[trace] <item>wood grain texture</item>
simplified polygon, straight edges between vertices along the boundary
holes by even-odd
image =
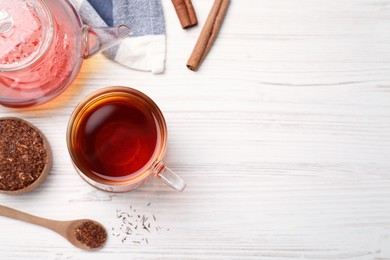
[[[29,120],[44,132],[52,145],[54,158],[53,169],[44,184],[32,193],[20,196],[1,196],[1,203],[30,213],[55,219],[91,218],[101,222],[109,229],[116,224],[116,209],[127,210],[131,204],[140,212],[155,213],[161,226],[171,231],[150,234],[148,245],[121,244],[121,240],[110,235],[106,248],[98,252],[86,253],[74,248],[59,236],[41,228],[7,219],[0,219],[0,259],[273,259],[390,259],[390,0],[272,0],[241,0],[232,2],[218,38],[200,70],[195,73],[188,70],[185,65],[213,1],[194,1],[200,26],[182,31],[170,1],[163,1],[167,27],[167,70],[162,76],[129,70],[98,56],[85,62],[77,80],[61,97],[46,105],[26,110],[0,108],[0,116],[17,116]],[[176,193],[155,180],[136,191],[124,194],[110,194],[95,190],[82,181],[73,169],[66,147],[65,130],[72,109],[91,91],[110,85],[132,86],[144,92],[154,99],[165,115],[169,130],[169,143],[165,163],[186,180],[189,187],[182,193]]]

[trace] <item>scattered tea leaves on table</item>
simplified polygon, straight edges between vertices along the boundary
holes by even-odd
[[[112,236],[120,238],[122,243],[126,243],[128,241],[134,244],[149,244],[148,236],[152,233],[157,233],[162,231],[161,227],[158,224],[157,218],[155,214],[151,213],[150,215],[149,213],[139,214],[140,213],[135,214],[136,210],[133,205],[130,204],[129,211],[123,211],[120,209],[116,209],[116,224],[112,228]],[[147,203],[148,208],[152,203]],[[169,231],[169,228],[164,230]]]

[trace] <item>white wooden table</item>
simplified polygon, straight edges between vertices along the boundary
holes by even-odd
[[[165,259],[180,258],[227,259],[231,258],[270,259],[390,259],[390,0],[247,0],[233,1],[215,46],[198,72],[190,72],[185,65],[202,26],[182,31],[170,2],[164,0],[167,34],[167,52],[166,73],[158,75],[129,70],[99,56],[86,61],[78,78],[69,90],[54,101],[42,106],[26,110],[0,108],[0,116],[17,116],[31,121],[45,133],[53,148],[54,164],[49,177],[38,190],[23,196],[0,196],[1,203],[30,213],[56,219],[91,218],[102,222],[110,232],[106,248],[94,253],[81,252],[52,231],[5,218],[0,219],[0,259],[139,259],[152,258]],[[123,194],[112,194],[98,191],[83,182],[73,169],[66,147],[65,133],[69,115],[77,103],[94,90],[111,85],[124,85],[139,89],[154,99],[164,113],[169,127],[169,146],[165,163],[187,181],[189,187],[182,193],[177,193],[156,180],[136,191]],[[153,232],[148,235],[149,244],[137,244],[112,236],[111,227],[118,228],[116,209],[127,211],[131,205],[143,214],[155,214],[164,232]],[[193,0],[200,22],[203,26],[213,1]]]

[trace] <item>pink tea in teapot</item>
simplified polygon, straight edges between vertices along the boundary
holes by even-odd
[[[24,107],[43,103],[52,99],[63,91],[72,83],[79,71],[84,58],[87,58],[120,42],[131,34],[130,28],[123,24],[113,28],[94,28],[84,25],[76,9],[69,0],[0,0],[0,105],[15,107]]]
[[[81,29],[80,21],[73,19],[69,16],[73,7],[65,1],[48,0],[44,1],[33,0],[21,1],[17,0],[7,1],[1,0],[0,4],[0,22],[3,17],[3,24],[0,23],[0,92],[2,96],[0,102],[12,106],[12,100],[25,100],[26,105],[31,105],[39,99],[40,103],[44,102],[45,97],[49,98],[52,94],[57,94],[70,84],[81,65],[81,44],[76,44],[81,36],[81,32],[76,32]],[[73,55],[75,51],[80,53],[77,55]]]
[[[1,34],[0,35],[0,45],[2,48],[0,55],[0,64],[12,64],[24,59],[29,59],[39,48],[42,43],[42,24],[34,9],[27,4],[21,5],[17,3],[4,2],[2,9],[4,19],[9,18],[8,24],[9,28],[5,28],[5,24],[3,30],[8,29]],[[10,37],[10,34],[18,34],[18,37]]]

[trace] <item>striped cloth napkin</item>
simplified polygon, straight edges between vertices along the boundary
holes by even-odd
[[[161,4],[161,0],[72,0],[84,22],[90,26],[97,27],[116,26],[122,24],[128,25],[131,29],[133,34],[120,44],[105,51],[104,55],[113,60],[129,68],[157,73],[164,72],[166,51],[165,28],[163,9]]]

